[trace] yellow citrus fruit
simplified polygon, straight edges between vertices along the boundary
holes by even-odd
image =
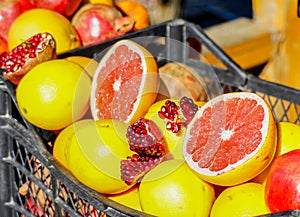
[[[66,147],[69,142],[71,137],[75,134],[77,129],[87,125],[94,121],[90,119],[84,119],[75,122],[71,124],[59,132],[59,133],[54,142],[53,147],[53,153],[52,153],[55,159],[60,163],[67,169],[70,170],[66,159]]]
[[[24,41],[34,35],[38,33],[49,32],[54,38],[56,42],[57,46],[56,50],[58,54],[65,52],[72,49],[77,48],[81,46],[81,42],[79,36],[69,20],[62,15],[52,10],[44,9],[40,8],[36,8],[26,11],[19,16],[18,16],[11,26],[8,35],[8,44],[9,50],[11,50]]]
[[[187,165],[184,160],[169,160],[161,163],[145,175],[140,184],[139,190],[141,206],[144,212],[155,216],[159,216],[163,217],[168,216],[174,216],[172,217],[181,216],[208,217],[212,205],[215,198],[215,194],[213,186],[199,178]]]
[[[279,122],[277,123],[278,137],[278,143],[277,148],[280,152],[279,151],[279,155],[283,154],[295,149],[300,149],[300,126],[297,124],[292,123],[288,122]]]
[[[82,67],[75,63],[65,60],[51,60],[37,65],[26,74],[21,80],[16,90],[16,96],[19,108],[23,116],[32,124],[43,129],[50,130],[57,130],[62,129],[77,120],[83,117],[89,108],[89,96],[91,84],[91,79],[84,71]]]
[[[88,0],[89,3],[96,4],[105,4],[113,6],[114,2],[113,0]]]
[[[91,58],[83,56],[69,56],[71,57],[67,57],[66,60],[74,62],[82,66],[91,78],[92,77],[93,77],[95,73],[98,66],[98,62],[95,60]]]
[[[138,185],[136,185],[124,192],[118,194],[110,195],[109,194],[108,198],[125,206],[139,211],[142,211],[140,203],[139,194],[139,190]]]
[[[72,173],[80,181],[87,186],[103,194],[115,194],[123,192],[132,187],[132,185],[128,185],[121,179],[120,164],[121,160],[126,159],[127,156],[132,156],[133,152],[130,151],[126,136],[126,132],[128,125],[123,122],[115,120],[97,120],[76,129],[76,133],[71,137],[66,147],[65,155],[67,163]]]
[[[251,180],[263,171],[271,162],[275,154],[276,148],[276,138],[277,134],[276,125],[272,112],[268,104],[261,97],[256,94],[247,92],[234,92],[220,95],[210,100],[201,107],[187,127],[183,147],[183,155],[189,166],[203,179],[209,182],[217,185],[226,186],[236,185]]]
[[[278,122],[277,125],[277,148],[275,156],[273,159],[272,163],[261,173],[256,177],[252,181],[264,184],[265,184],[269,171],[274,160],[279,156],[283,154],[296,149],[300,149],[300,125],[289,122]]]
[[[125,39],[126,40],[121,40],[112,45],[100,60],[99,66],[93,78],[91,96],[91,109],[94,120],[103,119],[115,119],[131,123],[135,122],[144,115],[155,100],[156,99],[159,86],[159,75],[156,61],[149,51],[134,41]]]
[[[229,187],[222,191],[215,201],[213,205],[211,210],[210,217],[242,217],[240,216],[249,217],[258,216],[260,215],[269,214],[270,212],[265,201],[264,192],[264,186],[261,184],[250,182],[245,183],[238,185]]]

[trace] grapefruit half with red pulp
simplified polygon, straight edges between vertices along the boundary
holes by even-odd
[[[188,126],[184,140],[183,149],[184,157],[190,167],[197,172],[200,177],[209,182],[217,185],[228,186],[239,184],[247,181],[259,174],[267,167],[272,160],[274,156],[276,148],[276,127],[274,118],[268,104],[260,97],[257,94],[245,92],[238,92],[234,93],[229,93],[220,95],[210,100],[200,108]]]
[[[132,40],[126,40],[126,39],[117,42],[107,51],[100,61],[92,82],[91,103],[91,109],[94,120],[103,119],[111,119],[120,120],[128,123],[132,123],[136,121],[145,114],[156,98],[159,86],[159,80],[158,69],[156,61],[150,52],[142,46]]]

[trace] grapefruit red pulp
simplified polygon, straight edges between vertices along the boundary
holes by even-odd
[[[188,126],[183,146],[183,154],[190,167],[196,171],[203,179],[214,184],[225,186],[239,184],[249,180],[257,175],[261,172],[269,165],[273,158],[276,150],[276,127],[273,115],[267,103],[260,97],[257,94],[245,92],[224,94],[212,99],[200,108]]]

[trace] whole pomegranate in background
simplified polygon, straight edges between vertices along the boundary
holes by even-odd
[[[11,25],[16,18],[17,17],[25,11],[30,9],[34,7],[29,1],[30,0],[0,0],[0,35],[3,39],[7,41],[7,37],[8,31]]]
[[[67,17],[69,17],[75,13],[75,12],[79,7],[82,1],[83,0],[31,0],[35,7],[39,8],[43,8],[53,10]]]
[[[89,4],[89,3],[82,6],[75,14],[71,21],[71,22],[77,31],[81,39],[83,45],[88,45],[105,41],[105,40],[122,35],[129,31],[133,29],[134,21],[131,17],[127,16],[123,17],[120,11],[113,6],[102,4]]]
[[[34,5],[32,1],[32,0],[17,0],[18,1],[24,10],[29,10],[36,7]],[[15,0],[13,0],[15,1],[17,1]]]
[[[300,191],[299,187],[300,181],[300,149],[295,150],[291,151],[277,157],[272,164],[271,168],[267,177],[265,189],[265,194],[266,202],[271,212],[280,212],[290,210],[300,210]]]

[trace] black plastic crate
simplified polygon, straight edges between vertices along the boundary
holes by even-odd
[[[79,216],[93,217],[98,216],[111,216],[115,217],[124,216],[150,216],[119,204],[94,191],[80,183],[77,179],[53,158],[47,142],[54,139],[50,132],[36,128],[23,119],[18,110],[15,97],[14,87],[1,77],[0,84],[0,194],[0,216],[6,217],[33,216]],[[120,39],[132,39],[147,48],[153,55],[160,65],[170,61],[182,62],[194,68],[201,77],[205,78],[207,94],[209,98],[225,92],[248,91],[261,95],[270,105],[277,121],[288,121],[300,124],[300,91],[288,87],[262,80],[257,77],[246,72],[242,69],[221,49],[210,39],[198,25],[179,19],[157,25],[116,38],[100,44],[79,48],[59,56],[59,58],[76,55],[91,57],[100,60],[104,50]],[[224,64],[225,68],[219,68],[206,63],[199,55],[190,42],[195,40],[204,46]],[[271,214],[265,216],[276,216],[289,217],[300,216],[300,211],[289,211],[287,212]],[[32,207],[25,206],[31,201]]]

